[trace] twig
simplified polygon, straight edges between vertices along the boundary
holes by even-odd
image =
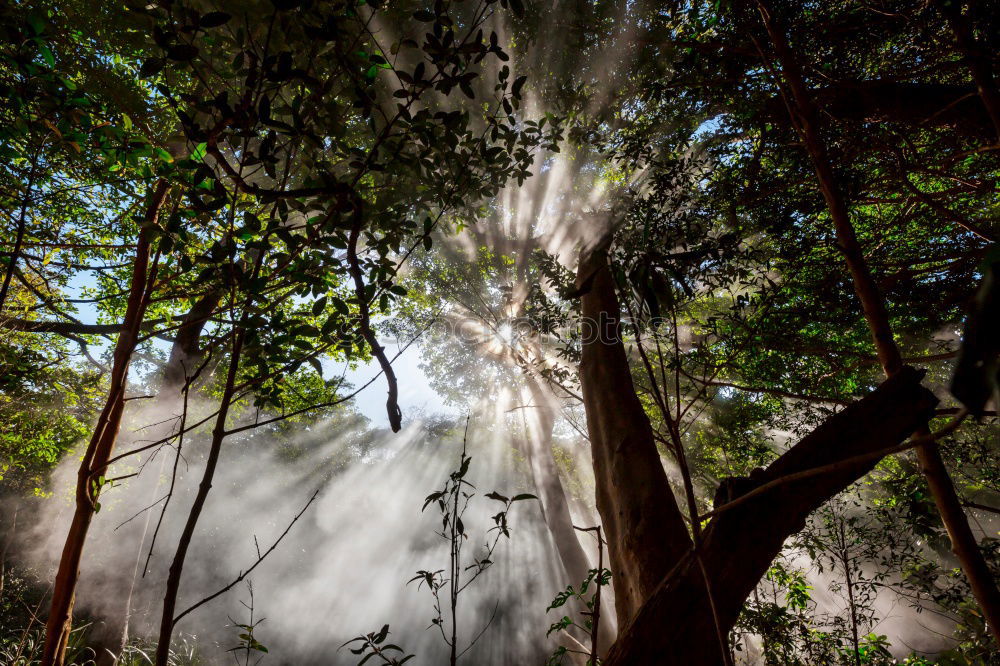
[[[243,580],[274,551],[279,544],[290,531],[294,525],[306,511],[315,500],[319,493],[318,488],[299,513],[293,518],[284,531],[275,541],[270,548],[258,557],[254,564],[250,566],[247,570],[241,572],[232,582],[210,595],[197,602],[173,618],[173,624],[176,625],[182,618],[196,609],[220,596],[231,589]]]

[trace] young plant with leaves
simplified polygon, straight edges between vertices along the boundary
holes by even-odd
[[[435,533],[449,545],[448,570],[419,570],[409,582],[418,581],[418,587],[426,586],[434,599],[432,623],[439,631],[442,639],[449,648],[449,663],[453,665],[471,648],[486,631],[492,622],[492,617],[466,647],[459,649],[459,616],[458,612],[460,595],[493,565],[493,555],[501,540],[510,538],[508,514],[515,502],[537,499],[533,494],[523,493],[508,497],[494,491],[484,496],[501,504],[501,509],[491,517],[494,524],[487,532],[482,554],[472,556],[472,562],[467,564],[462,552],[469,537],[463,519],[470,502],[475,495],[475,487],[466,479],[472,459],[467,455],[468,429],[467,423],[458,467],[450,473],[444,486],[426,497],[421,511],[433,504],[437,506],[441,517],[441,529]]]
[[[584,617],[582,625],[569,615],[565,615],[548,629],[546,637],[556,632],[565,632],[573,626],[590,637],[590,648],[559,646],[546,662],[550,666],[556,666],[562,663],[563,657],[568,654],[577,654],[586,655],[588,666],[597,666],[600,662],[601,647],[599,643],[601,615],[601,588],[609,586],[612,575],[611,571],[603,567],[603,553],[604,543],[600,526],[593,528],[575,528],[582,531],[595,533],[598,543],[598,567],[590,571],[585,579],[576,587],[570,585],[556,596],[546,611],[565,608],[573,601],[585,608],[581,613]],[[588,592],[591,585],[595,586],[593,593],[588,597]]]
[[[387,666],[400,666],[416,656],[412,654],[407,655],[404,650],[395,644],[384,643],[389,634],[389,625],[384,625],[379,631],[356,637],[344,643],[341,648],[352,645],[357,644],[357,647],[351,647],[350,651],[356,655],[362,657],[356,666],[361,666],[374,658],[379,661],[373,662]]]

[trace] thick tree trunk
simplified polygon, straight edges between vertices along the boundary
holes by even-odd
[[[691,540],[667,479],[648,419],[636,395],[621,336],[620,310],[605,251],[597,250],[580,257],[579,283],[582,294],[582,356],[580,372],[595,474],[597,502],[608,544],[619,628],[626,627],[670,569],[691,547]]]
[[[695,558],[675,500],[665,478],[646,417],[634,391],[624,347],[618,335],[619,307],[605,253],[597,252],[582,259],[579,272],[584,322],[581,376],[594,457],[599,509],[609,536],[613,570],[627,597],[619,638],[608,655],[606,665],[713,664],[721,662],[717,635],[732,628],[745,600],[789,536],[802,528],[809,513],[875,466],[879,452],[900,441],[931,416],[937,399],[919,385],[922,373],[906,367],[869,396],[830,419],[762,472],[742,482],[742,493],[799,472],[836,464],[824,473],[776,485],[715,517],[703,533],[701,567]],[[705,587],[706,575],[715,593],[710,602]],[[661,579],[651,584],[649,580],[655,570]],[[853,458],[868,455],[862,462]]]
[[[727,503],[775,480],[818,467],[832,466],[826,472],[775,485],[714,517],[705,530],[702,557],[709,579],[714,583],[716,612],[720,623],[727,632],[733,626],[744,603],[790,535],[801,529],[810,513],[873,468],[880,452],[898,443],[932,416],[937,399],[919,384],[923,373],[908,367],[883,383],[875,392],[832,417],[761,472],[743,480],[740,495],[720,498]],[[703,576],[694,557],[685,554],[665,576],[630,625],[624,628],[609,654],[604,666],[650,666],[662,664],[708,665],[720,663],[715,624],[705,591]],[[851,459],[869,456],[861,461]]]
[[[140,230],[126,311],[115,349],[109,389],[105,404],[79,468],[77,479],[75,511],[61,557],[54,584],[41,666],[62,666],[72,625],[72,616],[82,554],[90,524],[97,509],[100,490],[99,478],[103,477],[115,446],[125,402],[128,369],[138,338],[150,294],[149,258],[150,244],[146,230]],[[168,183],[160,180],[156,185],[145,217],[147,225],[155,223],[168,191]]]
[[[844,256],[874,342],[878,358],[887,376],[892,377],[903,368],[902,357],[894,339],[884,300],[871,274],[850,219],[846,201],[840,189],[825,144],[819,130],[819,113],[809,94],[797,59],[788,44],[783,29],[774,22],[766,3],[758,0],[757,4],[778,59],[782,74],[790,93],[788,110],[813,163],[820,188],[834,223],[840,248]],[[951,540],[952,547],[994,637],[1000,644],[1000,591],[990,572],[958,498],[947,470],[934,443],[917,448],[917,456],[938,510]],[[926,426],[922,426],[917,435],[926,434]]]

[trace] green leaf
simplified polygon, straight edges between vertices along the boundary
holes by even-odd
[[[214,11],[203,15],[199,21],[199,27],[204,28],[214,28],[225,24],[232,18],[231,14],[220,11]]]
[[[339,298],[334,296],[331,300],[333,305],[337,311],[344,315],[351,313],[349,307],[343,300]]]
[[[39,51],[45,61],[49,67],[55,67],[55,59],[53,53],[46,45],[42,44],[39,47]]]
[[[516,79],[512,86],[511,91],[512,95],[516,98],[519,98],[520,96],[521,89],[527,80],[527,76],[521,76]]]
[[[149,58],[142,63],[139,72],[139,78],[144,79],[154,76],[160,72],[165,67],[165,60],[162,58]]]

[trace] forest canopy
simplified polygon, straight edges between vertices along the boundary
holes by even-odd
[[[125,0],[0,0],[0,665],[22,666],[272,664],[696,665],[701,664],[1000,664],[1000,6],[955,0],[628,2],[501,0]]]

